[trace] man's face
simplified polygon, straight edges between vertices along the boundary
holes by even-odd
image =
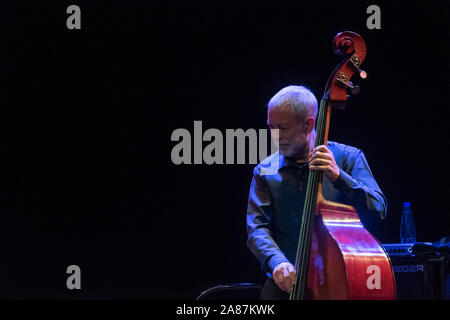
[[[268,124],[271,130],[272,138],[279,148],[280,153],[285,156],[299,159],[305,156],[309,151],[309,134],[306,121],[299,121],[292,113],[289,107],[281,106],[274,108],[269,108],[268,113]],[[276,132],[272,129],[278,129],[278,140]]]

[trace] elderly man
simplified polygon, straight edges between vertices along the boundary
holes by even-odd
[[[268,124],[272,132],[272,136],[277,136],[279,150],[255,166],[249,194],[247,214],[247,226],[248,238],[247,245],[261,264],[261,269],[266,273],[268,278],[261,294],[261,299],[287,299],[296,279],[295,260],[309,170],[319,170],[324,172],[323,189],[323,196],[329,200],[353,205],[360,215],[372,216],[378,219],[384,219],[386,214],[386,199],[377,184],[362,151],[353,147],[330,141],[325,145],[314,147],[315,133],[315,124],[318,111],[317,100],[311,91],[301,86],[288,86],[277,93],[268,103]],[[263,168],[274,161],[278,157],[278,170],[272,174],[265,174]]]

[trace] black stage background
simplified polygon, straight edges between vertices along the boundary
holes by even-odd
[[[349,30],[362,34],[369,52],[363,66],[370,76],[361,84],[361,93],[348,101],[346,111],[335,111],[332,116],[330,139],[363,149],[378,183],[388,198],[388,219],[377,225],[367,222],[369,230],[383,243],[398,242],[402,201],[411,201],[416,223],[418,241],[436,241],[449,234],[449,210],[445,203],[449,194],[448,121],[449,65],[448,61],[449,11],[443,2],[406,1],[393,3],[333,1],[236,5],[229,3],[218,5],[159,4],[64,1],[57,3],[10,1],[1,5],[2,56],[1,61],[1,82],[0,257],[0,299],[34,298],[193,299],[203,290],[220,283],[262,282],[264,278],[255,259],[246,247],[245,212],[253,165],[174,165],[171,160],[171,133],[178,128],[186,128],[193,134],[194,120],[202,120],[204,129],[266,128],[265,102],[281,88],[290,84],[305,84],[320,98],[327,78],[340,59],[331,51],[331,41],[338,31]],[[66,267],[72,264],[80,265],[82,272],[82,290],[66,289]],[[66,9],[71,3],[81,6],[81,30],[68,30]],[[366,9],[372,3],[381,7],[381,30],[368,30]]]

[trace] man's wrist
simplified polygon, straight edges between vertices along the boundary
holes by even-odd
[[[331,172],[331,174],[328,178],[330,181],[331,182],[333,183],[339,178],[341,170],[340,169],[339,167],[337,170],[337,173],[333,172]]]
[[[355,185],[355,181],[354,180],[349,174],[342,170],[340,170],[339,174],[334,182],[332,182],[333,185],[336,189],[345,193],[350,191],[352,190],[354,185]]]
[[[271,274],[273,271],[278,264],[285,262],[290,263],[290,262],[282,253],[274,255],[269,259],[268,264]]]

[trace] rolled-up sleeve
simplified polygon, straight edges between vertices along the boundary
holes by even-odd
[[[247,216],[247,235],[248,233],[247,245],[251,252],[254,254],[261,265],[261,270],[271,275],[275,266],[282,262],[289,262],[273,239],[271,229],[272,219],[274,212],[270,193],[263,178],[259,175],[256,167],[253,172],[253,178],[251,183],[248,201]]]
[[[377,214],[382,219],[386,218],[387,208],[387,200],[380,189],[371,171],[367,161],[362,151],[358,149],[357,151],[351,154],[350,159],[347,159],[347,170],[341,170],[340,174],[336,181],[333,184],[335,188],[345,194],[353,206],[355,206],[358,211],[361,209],[368,212],[372,215]]]

